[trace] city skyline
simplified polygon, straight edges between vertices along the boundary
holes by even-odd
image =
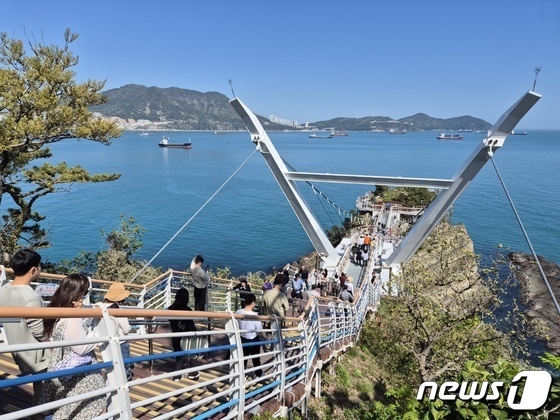
[[[281,4],[252,1],[164,2],[157,6],[143,0],[118,2],[98,1],[95,6],[67,1],[48,3],[33,1],[1,0],[0,31],[11,37],[62,45],[64,29],[69,28],[80,36],[70,49],[81,58],[75,69],[77,81],[106,80],[105,90],[132,84],[219,92],[231,97],[232,90],[259,115],[274,115],[304,123],[340,117],[388,116],[397,119],[423,112],[437,119],[469,115],[494,123],[508,107],[533,86],[535,67],[541,67],[536,90],[544,98],[524,119],[520,128],[541,129],[560,129],[557,106],[560,101],[560,2],[553,0],[510,0],[451,2],[441,0],[415,1],[312,1],[303,3],[289,0]]]

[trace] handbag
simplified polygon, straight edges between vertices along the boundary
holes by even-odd
[[[82,356],[72,351],[69,355],[55,365],[54,370],[57,371],[79,367],[89,365],[93,363],[93,359],[90,353]]]

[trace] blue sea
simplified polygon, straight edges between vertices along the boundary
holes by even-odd
[[[216,134],[205,132],[158,132],[147,138],[129,130],[109,146],[83,140],[67,141],[52,145],[53,162],[65,161],[70,165],[79,164],[94,173],[121,173],[121,178],[114,182],[94,184],[75,184],[68,190],[47,196],[37,201],[37,210],[46,216],[45,225],[49,229],[52,248],[40,251],[45,258],[54,262],[75,257],[80,251],[97,251],[105,248],[100,231],[108,232],[119,226],[119,216],[133,217],[146,231],[142,238],[144,247],[134,256],[148,261],[168,242],[243,163],[255,149],[247,132]],[[280,266],[310,252],[313,248],[261,155],[258,151],[154,261],[152,265],[166,268],[185,269],[194,255],[202,254],[211,268],[230,267],[234,274],[270,270],[272,266]],[[451,178],[482,139],[484,134],[466,133],[464,141],[439,141],[434,131],[391,136],[387,133],[351,132],[349,136],[329,139],[310,139],[305,132],[271,132],[270,136],[282,157],[298,171],[438,178]],[[510,136],[494,158],[537,254],[560,263],[559,189],[560,131],[529,131],[525,136]],[[455,205],[452,217],[453,223],[464,223],[474,242],[476,251],[483,255],[490,255],[499,243],[516,251],[529,252],[528,247],[492,165],[489,161]],[[319,183],[314,186],[340,207],[347,210],[355,209],[356,198],[374,187],[369,186]],[[343,217],[336,208],[316,194],[305,182],[299,186],[315,214],[325,228],[340,224]],[[193,141],[192,150],[162,149],[157,144],[162,135],[170,136],[172,142]]]

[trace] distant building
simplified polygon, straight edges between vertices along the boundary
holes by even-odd
[[[269,118],[271,122],[283,125],[294,127],[299,127],[299,123],[295,120],[291,120],[280,118],[274,115],[270,115],[270,118]]]

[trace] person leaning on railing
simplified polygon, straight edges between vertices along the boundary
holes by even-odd
[[[235,286],[232,287],[228,286],[228,289],[237,291],[239,298],[238,300],[241,308],[245,307],[245,302],[244,300],[246,295],[251,293],[252,291],[250,285],[249,285],[246,277],[242,275],[239,279],[239,283]],[[236,308],[238,307],[238,303],[236,300]]]
[[[78,318],[67,318],[63,319],[44,319],[45,334],[53,341],[60,342],[63,346],[54,348],[49,363],[48,372],[59,371],[97,363],[94,352],[95,343],[66,346],[62,343],[72,340],[81,340],[92,335],[87,333],[87,324],[89,320]],[[69,397],[77,396],[105,387],[105,382],[100,372],[96,371],[88,371],[46,380],[41,397],[41,403],[56,401]],[[90,282],[87,276],[79,274],[73,274],[64,278],[52,297],[48,307],[61,308],[81,308],[90,288]],[[101,395],[90,399],[66,404],[54,410],[52,414],[52,420],[71,419],[75,420],[84,419],[91,419],[101,414],[106,408],[106,395]]]

